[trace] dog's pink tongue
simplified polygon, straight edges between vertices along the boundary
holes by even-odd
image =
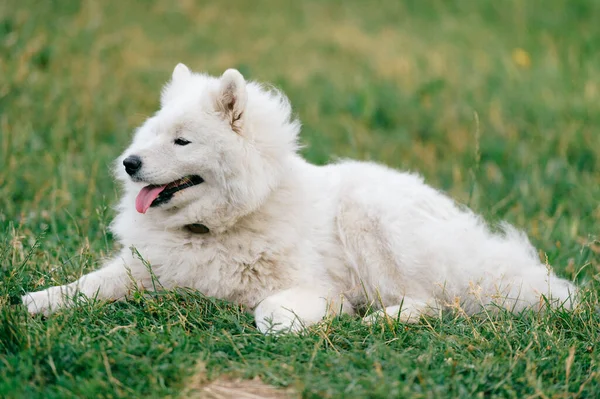
[[[152,203],[158,196],[166,187],[166,185],[161,186],[147,186],[143,188],[139,193],[136,198],[136,210],[140,213],[144,214],[148,209]]]

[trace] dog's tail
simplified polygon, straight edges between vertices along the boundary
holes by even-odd
[[[524,268],[519,271],[515,270],[517,275],[521,274],[522,279],[521,294],[525,296],[525,301],[531,304],[535,300],[532,296],[538,299],[542,306],[547,304],[553,307],[563,307],[567,309],[573,309],[577,304],[578,289],[576,285],[570,281],[557,276],[550,265],[546,262],[540,262],[537,252],[525,234],[507,223],[503,223],[500,227],[504,233],[504,238],[518,254],[527,259],[526,263],[534,266]]]

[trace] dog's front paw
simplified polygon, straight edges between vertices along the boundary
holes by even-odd
[[[40,314],[48,315],[63,306],[63,298],[59,287],[54,287],[41,291],[28,293],[22,296],[22,301],[30,314]]]
[[[304,288],[294,288],[285,290],[265,298],[255,309],[255,317],[257,326],[260,331],[265,334],[296,333],[302,331],[307,327],[320,321],[327,313],[328,305],[328,301],[321,293],[321,291],[314,291]]]

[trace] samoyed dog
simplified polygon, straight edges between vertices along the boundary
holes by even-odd
[[[82,296],[108,300],[123,299],[132,288],[186,287],[242,305],[253,312],[261,332],[297,331],[332,313],[351,313],[365,308],[376,309],[364,321],[373,322],[383,315],[412,323],[447,306],[472,314],[486,307],[516,311],[545,305],[573,307],[574,284],[556,276],[539,258],[526,236],[505,223],[492,232],[482,219],[427,184],[417,174],[403,173],[374,163],[345,161],[325,166],[313,166],[297,154],[300,123],[292,117],[290,103],[281,92],[244,79],[237,70],[229,69],[219,78],[193,72],[179,63],[161,94],[161,109],[138,129],[131,145],[118,160],[116,174],[125,189],[112,230],[124,249],[101,268],[72,283],[24,295],[23,301],[30,313],[48,313],[73,304]]]

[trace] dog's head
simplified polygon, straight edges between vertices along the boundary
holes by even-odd
[[[231,226],[241,217],[257,209],[279,183],[287,160],[296,153],[299,123],[291,118],[291,109],[286,97],[276,90],[266,90],[258,84],[246,81],[237,70],[229,69],[219,78],[193,73],[184,64],[178,64],[174,69],[171,81],[164,87],[161,97],[161,109],[138,129],[131,145],[117,161],[117,177],[125,183],[126,198],[137,211],[145,216],[168,220],[170,225],[202,223],[212,229],[224,229]]]

